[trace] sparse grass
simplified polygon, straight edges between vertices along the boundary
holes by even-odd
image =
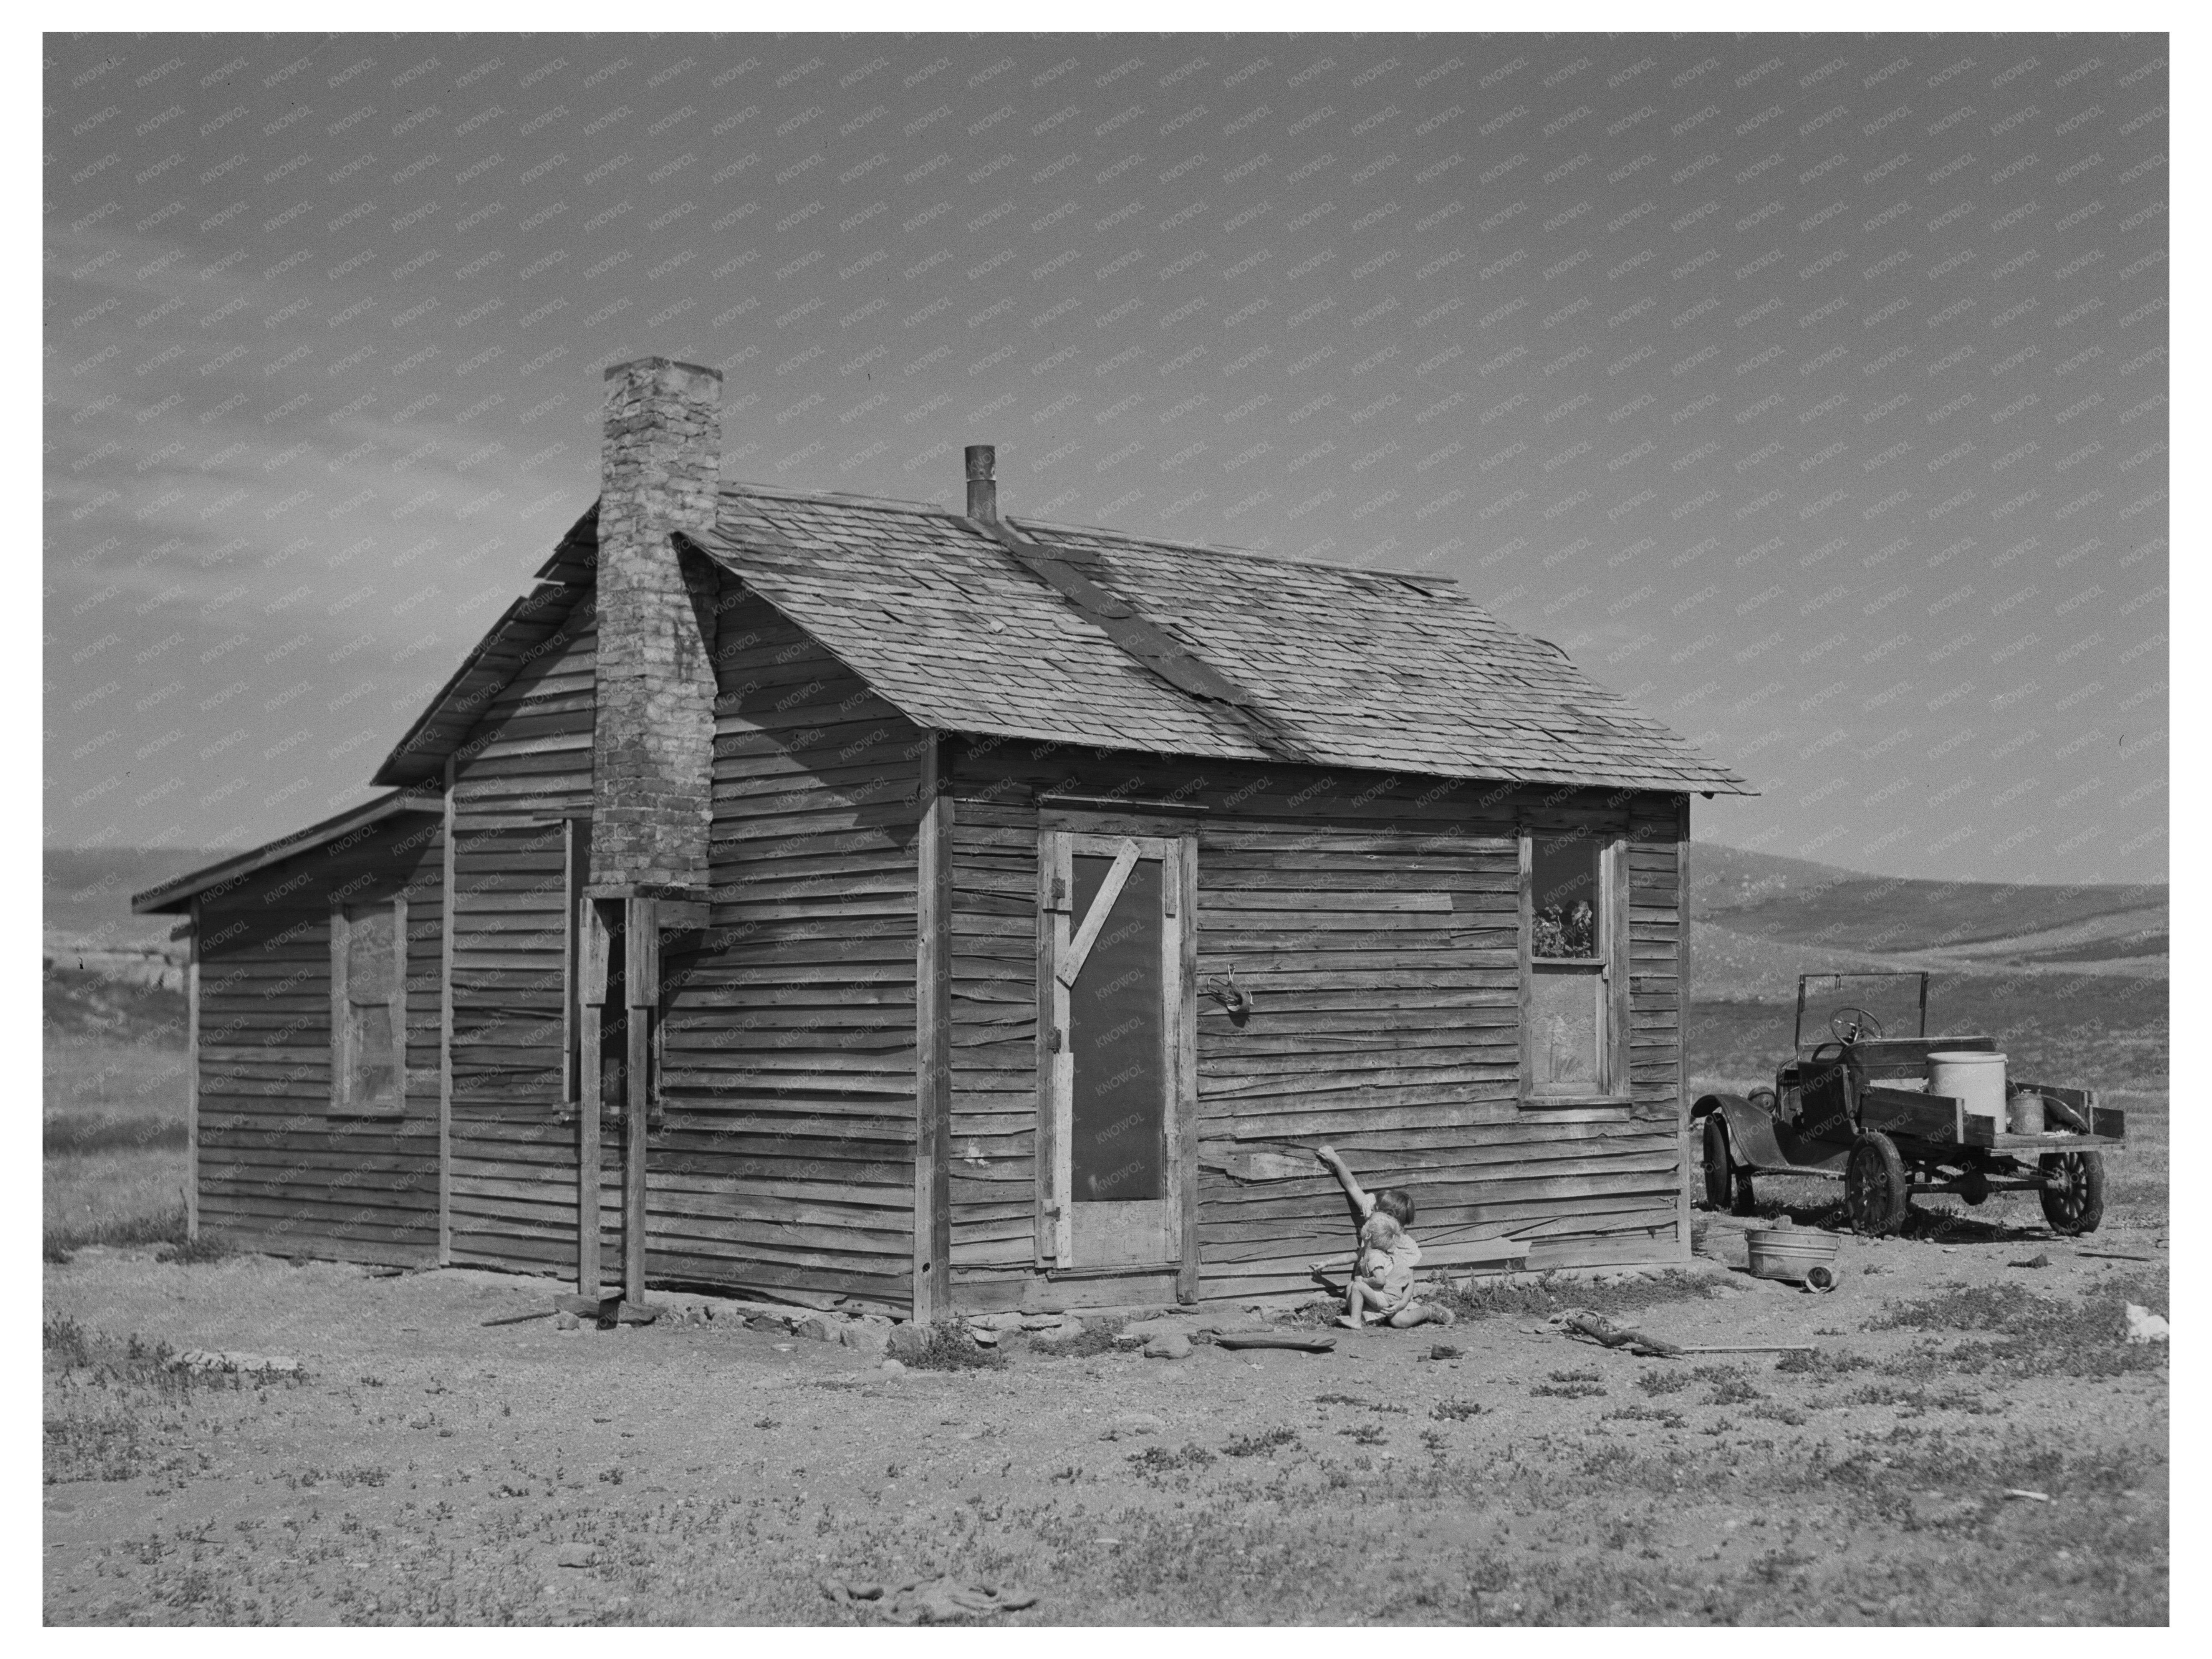
[[[1553,1370],[1549,1373],[1547,1382],[1532,1386],[1529,1391],[1532,1395],[1577,1399],[1605,1396],[1607,1392],[1598,1372],[1586,1369]]]
[[[1071,1338],[1055,1340],[1049,1331],[1031,1334],[1027,1340],[1030,1352],[1049,1358],[1091,1358],[1116,1351],[1115,1339],[1126,1325],[1126,1319],[1117,1316],[1103,1316],[1095,1319],[1085,1317],[1081,1332]]]
[[[1637,1386],[1647,1394],[1658,1395],[1677,1392],[1687,1388],[1690,1382],[1689,1374],[1674,1369],[1642,1371],[1637,1378]]]
[[[1480,1414],[1484,1408],[1476,1401],[1462,1400],[1440,1401],[1431,1409],[1431,1417],[1438,1420],[1463,1421]]]
[[[198,1240],[186,1240],[157,1249],[155,1259],[161,1262],[191,1265],[213,1263],[229,1259],[237,1254],[234,1247],[221,1240],[204,1237]]]
[[[1711,1365],[1696,1367],[1691,1374],[1694,1379],[1711,1384],[1711,1389],[1703,1403],[1712,1406],[1728,1406],[1753,1402],[1765,1398],[1762,1392],[1752,1386],[1742,1369],[1735,1366]]]
[[[933,1370],[994,1370],[1006,1366],[1006,1356],[996,1347],[986,1347],[974,1340],[963,1320],[951,1316],[930,1325],[923,1347],[904,1360],[910,1368]]]
[[[1602,1414],[1601,1421],[1630,1420],[1656,1422],[1672,1429],[1679,1429],[1685,1426],[1686,1420],[1680,1413],[1669,1408],[1655,1407],[1636,1402],[1610,1410]]]
[[[65,1369],[84,1366],[91,1363],[90,1347],[85,1333],[76,1320],[64,1314],[47,1317],[42,1324],[42,1351],[57,1364]]]
[[[1146,1447],[1142,1452],[1129,1455],[1127,1460],[1135,1473],[1150,1477],[1159,1477],[1171,1474],[1202,1470],[1217,1461],[1214,1454],[1194,1443],[1187,1443],[1179,1450],[1172,1451],[1159,1446]]]
[[[267,1386],[293,1386],[289,1380],[187,1371],[172,1367],[173,1351],[166,1341],[148,1342],[134,1334],[122,1340],[86,1328],[69,1316],[54,1316],[41,1328],[45,1364],[44,1479],[47,1484],[74,1480],[119,1481],[149,1475],[167,1476],[180,1484],[210,1461],[202,1437],[210,1403],[221,1396],[261,1398]]]
[[[2166,1344],[2133,1345],[2126,1341],[2124,1305],[2131,1301],[2163,1314],[2169,1305],[2169,1275],[2162,1268],[2153,1272],[2115,1273],[2094,1284],[2087,1296],[2077,1298],[2042,1296],[2013,1282],[1940,1287],[1935,1295],[1892,1304],[1864,1323],[1867,1330],[1903,1329],[1996,1339],[1961,1342],[1947,1350],[1916,1349],[1905,1365],[1922,1373],[1939,1367],[1956,1372],[2015,1378],[2046,1375],[2090,1377],[2158,1369],[2169,1362]]]
[[[1285,1427],[1277,1427],[1254,1436],[1238,1435],[1224,1447],[1224,1455],[1240,1458],[1272,1454],[1279,1449],[1299,1445],[1300,1438],[1297,1431]]]
[[[67,1262],[75,1251],[90,1246],[142,1247],[150,1245],[184,1247],[188,1243],[185,1208],[180,1201],[172,1208],[155,1212],[101,1217],[77,1225],[49,1226],[44,1233],[42,1254],[46,1261]]]
[[[1702,1275],[1671,1270],[1650,1277],[1636,1275],[1601,1283],[1560,1274],[1544,1274],[1535,1279],[1475,1279],[1462,1287],[1443,1291],[1428,1298],[1453,1310],[1461,1318],[1542,1316],[1576,1307],[1609,1316],[1709,1296],[1711,1281]]]
[[[1852,1371],[1869,1368],[1875,1363],[1866,1356],[1840,1352],[1832,1349],[1824,1348],[1808,1351],[1796,1351],[1782,1355],[1773,1368],[1778,1374],[1808,1376],[1821,1381],[1832,1380]]]
[[[1919,1415],[1929,1411],[1946,1411],[1972,1415],[2002,1414],[2002,1408],[1960,1389],[1932,1389],[1923,1385],[1904,1387],[1883,1382],[1864,1383],[1843,1398],[1839,1403],[1850,1407],[1878,1406],[1897,1408],[1903,1415]]]

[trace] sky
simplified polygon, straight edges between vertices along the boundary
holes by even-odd
[[[44,831],[49,846],[246,847],[360,802],[383,755],[595,494],[602,368],[655,354],[723,369],[726,477],[957,504],[964,444],[994,441],[1006,512],[1351,564],[1442,574],[1751,780],[1756,799],[1694,803],[1698,838],[1903,876],[2050,882],[2164,880],[2167,863],[2167,44],[2164,36],[720,35],[45,37]]]

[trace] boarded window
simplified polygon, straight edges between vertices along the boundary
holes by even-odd
[[[1530,1001],[1532,1081],[1538,1093],[1592,1092],[1602,1088],[1604,1082],[1601,1053],[1602,976],[1588,969],[1537,970],[1533,973]]]
[[[332,1109],[359,1114],[397,1114],[404,1111],[404,969],[402,953],[405,934],[404,900],[333,908],[331,921],[332,1013]]]

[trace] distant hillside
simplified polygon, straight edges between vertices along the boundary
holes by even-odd
[[[2165,884],[2071,886],[1940,881],[1878,876],[1798,860],[1698,842],[1692,854],[1692,918],[1753,938],[1886,956],[1935,952],[1963,960],[1984,957],[2076,967],[2089,963],[2146,962],[2166,953],[2168,890]]]
[[[1742,1079],[1765,1076],[1790,1042],[1796,979],[1802,973],[1925,969],[1931,975],[1928,1016],[1931,1031],[1984,1033],[1996,1037],[2021,1073],[2109,1085],[2165,1086],[2169,1042],[2168,892],[2165,885],[2040,886],[1888,878],[1701,842],[1692,850],[1690,969],[1693,1008],[1688,1032],[1692,1071],[1699,1077]]]
[[[167,940],[175,918],[131,915],[130,895],[220,859],[222,853],[192,848],[116,848],[78,849],[47,848],[42,856],[43,924],[46,933],[87,944],[116,945]]]

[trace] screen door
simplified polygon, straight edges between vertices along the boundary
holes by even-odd
[[[1194,1026],[1184,957],[1188,856],[1181,839],[1049,831],[1043,836],[1041,885],[1048,939],[1041,957],[1041,1006],[1048,1008],[1040,1182],[1039,1258],[1065,1269],[1147,1271],[1176,1265],[1181,1256],[1183,1171],[1180,1153],[1187,1086],[1194,1072],[1185,1033]]]

